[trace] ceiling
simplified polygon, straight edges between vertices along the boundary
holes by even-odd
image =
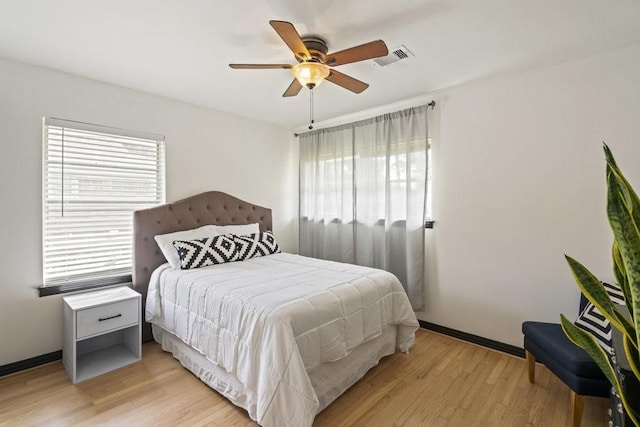
[[[307,123],[309,115],[309,94],[305,88],[296,98],[281,98],[292,79],[288,70],[231,70],[227,63],[294,63],[293,55],[267,22],[272,19],[291,21],[302,35],[315,34],[327,39],[331,52],[382,38],[391,49],[404,44],[416,57],[380,68],[371,61],[340,66],[338,70],[371,84],[362,94],[354,94],[326,81],[315,90],[315,119],[320,121],[426,94],[435,90],[495,74],[537,68],[640,42],[640,2],[633,0],[235,0],[1,0],[0,5],[0,56],[46,67],[290,128]]]

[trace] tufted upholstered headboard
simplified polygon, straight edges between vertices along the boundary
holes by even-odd
[[[133,288],[142,294],[143,308],[143,314],[150,276],[155,269],[166,261],[154,239],[155,235],[191,229],[210,224],[217,225],[225,225],[259,223],[261,231],[272,230],[272,215],[270,209],[249,203],[222,192],[210,191],[171,203],[134,212],[133,247],[133,271],[132,276]],[[152,341],[150,324],[143,321],[143,342]]]

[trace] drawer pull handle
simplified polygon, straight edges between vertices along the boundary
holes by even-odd
[[[98,321],[100,322],[116,318],[121,317],[122,317],[122,314],[118,314],[113,316],[103,318],[99,318]]]

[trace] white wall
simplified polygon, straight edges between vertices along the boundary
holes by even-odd
[[[605,212],[605,165],[601,142],[606,140],[631,183],[640,188],[640,50],[639,45],[518,75],[508,75],[471,83],[431,95],[438,102],[431,121],[434,138],[434,205],[435,228],[427,232],[427,287],[426,310],[418,316],[423,320],[522,347],[521,323],[525,320],[559,322],[559,313],[576,317],[579,294],[563,256],[569,254],[583,263],[602,279],[613,280],[610,253],[612,239]]]
[[[41,153],[42,116],[50,116],[166,135],[167,162],[167,201],[173,201],[205,190],[219,190],[273,209],[274,231],[284,250],[294,251],[298,248],[295,221],[297,210],[297,152],[288,130],[223,113],[200,108],[163,98],[46,69],[0,59],[0,200],[2,205],[0,219],[0,366],[61,349],[62,345],[62,296],[38,297],[37,288],[42,282],[41,251]]]

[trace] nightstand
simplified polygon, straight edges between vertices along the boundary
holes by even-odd
[[[64,313],[64,329],[63,364],[69,376],[74,384],[140,360],[141,356],[141,295],[128,287],[124,286],[63,297]]]

